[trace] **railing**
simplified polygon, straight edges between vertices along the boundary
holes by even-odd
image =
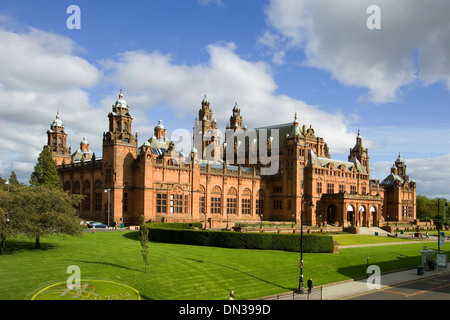
[[[313,288],[310,293],[307,288],[304,289],[304,293],[299,293],[296,291],[292,291],[292,293],[287,293],[275,295],[267,297],[260,298],[260,300],[323,300],[323,287],[319,287],[317,288]]]

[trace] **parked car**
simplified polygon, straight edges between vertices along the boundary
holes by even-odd
[[[107,228],[107,225],[104,224],[99,222],[95,222],[89,221],[90,222],[86,222],[86,226],[89,228]]]

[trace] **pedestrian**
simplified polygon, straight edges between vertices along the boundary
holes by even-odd
[[[117,230],[117,223],[115,220],[113,223],[113,229],[116,230]]]
[[[230,292],[230,300],[235,300],[234,293],[234,292],[232,289]]]
[[[308,293],[310,294],[312,290],[313,286],[313,283],[312,278],[309,278],[307,282],[308,289]]]

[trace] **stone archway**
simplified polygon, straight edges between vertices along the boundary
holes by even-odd
[[[377,212],[376,208],[372,205],[370,208],[370,212],[371,222],[370,226],[374,226],[374,224],[378,221],[377,216]]]
[[[367,227],[369,223],[368,220],[368,216],[366,213],[366,209],[364,205],[360,205],[358,209],[358,217],[359,225],[362,226]]]
[[[328,206],[327,210],[327,214],[326,218],[327,224],[337,224],[338,222],[338,211],[336,205],[332,204]]]
[[[346,209],[347,217],[347,222],[352,226],[354,226],[356,221],[355,220],[356,216],[355,215],[355,211],[353,205],[348,205]]]

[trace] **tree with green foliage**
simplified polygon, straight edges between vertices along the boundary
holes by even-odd
[[[445,212],[447,220],[450,215],[450,211],[448,208],[444,209],[445,201],[449,202],[448,200],[444,200],[438,201],[438,198],[431,199],[421,195],[417,195],[416,200],[417,207],[416,208],[417,218],[422,221],[427,221],[431,219],[436,219],[438,214],[438,210],[441,220],[443,217]],[[439,203],[439,208],[437,207]]]
[[[16,185],[11,187],[10,192],[2,190],[0,205],[0,233],[3,229],[3,240],[10,236],[19,233],[35,238],[35,247],[40,249],[40,238],[44,236],[52,234],[65,235],[80,235],[83,228],[76,209],[74,208],[81,202],[81,196],[67,193],[61,190],[52,189],[42,186],[36,187],[21,185]],[[8,221],[5,220],[5,214],[8,218]]]
[[[9,195],[9,192],[2,188],[0,191],[0,254],[2,254],[4,249],[7,238],[10,238],[18,233],[18,228],[14,224],[15,220],[11,222],[9,211],[11,207],[11,203],[12,199]]]
[[[44,147],[43,151],[39,155],[37,164],[35,165],[33,173],[32,173],[29,181],[30,185],[35,186],[45,186],[50,189],[54,189],[61,190],[62,188],[55,163],[48,148]]]
[[[10,185],[14,185],[19,184],[19,182],[16,175],[15,171],[12,171],[10,175],[9,181],[8,181]]]
[[[145,266],[145,272],[147,273],[149,270],[148,251],[149,235],[149,231],[148,227],[145,223],[144,217],[142,217],[140,226],[139,231],[139,237],[142,248],[141,252]]]

